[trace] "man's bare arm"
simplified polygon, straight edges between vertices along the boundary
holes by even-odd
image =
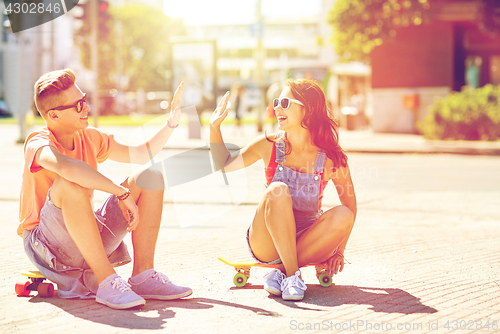
[[[129,163],[144,164],[148,162],[161,151],[175,129],[179,125],[181,112],[180,105],[180,101],[182,94],[184,84],[181,82],[174,95],[171,106],[171,111],[168,119],[159,131],[143,142],[133,145],[127,145],[114,141],[109,159],[119,162]]]
[[[77,184],[84,188],[99,190],[119,196],[126,192],[126,188],[113,182],[85,162],[68,157],[60,153],[53,146],[45,146],[38,150],[35,157],[35,164],[36,164],[59,175],[63,178],[69,181]]]

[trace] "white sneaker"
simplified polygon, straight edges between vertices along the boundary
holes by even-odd
[[[283,279],[287,277],[278,269],[274,269],[263,276],[263,277],[266,281],[264,283],[264,289],[271,294],[273,294],[279,296],[282,294],[281,287]]]
[[[99,287],[96,296],[96,302],[103,304],[111,308],[118,309],[126,309],[145,305],[145,300],[141,297],[131,290],[131,286],[119,276],[116,273],[109,276],[99,284]]]
[[[299,276],[301,271],[297,271],[294,276],[287,277],[283,279],[282,286],[282,298],[285,300],[302,300],[304,297],[304,292],[307,288],[303,280]]]

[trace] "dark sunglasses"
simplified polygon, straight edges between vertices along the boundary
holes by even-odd
[[[286,97],[280,99],[279,98],[275,98],[273,101],[273,109],[275,109],[279,106],[278,105],[284,110],[289,108],[291,103],[292,102],[296,103],[302,106],[304,106],[305,105],[301,102],[297,100]]]
[[[76,108],[77,112],[77,113],[81,113],[85,104],[87,103],[86,100],[86,94],[84,94],[82,99],[78,100],[74,105],[62,106],[57,107],[47,110],[47,112],[50,110],[63,110],[71,108]]]

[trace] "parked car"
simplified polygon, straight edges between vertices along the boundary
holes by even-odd
[[[0,99],[0,118],[6,118],[11,117],[13,116],[5,101]]]

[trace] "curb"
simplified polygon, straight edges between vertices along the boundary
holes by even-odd
[[[427,149],[426,148],[418,149],[406,149],[376,148],[369,149],[359,148],[349,148],[348,146],[344,146],[345,153],[372,154],[451,154],[462,155],[485,156],[500,156],[500,148],[473,148],[459,147],[451,149],[452,148],[445,148],[435,147]],[[195,150],[210,151],[209,146],[188,146],[184,145],[180,146],[168,146],[168,144],[162,149],[167,150],[180,150],[184,151]]]

